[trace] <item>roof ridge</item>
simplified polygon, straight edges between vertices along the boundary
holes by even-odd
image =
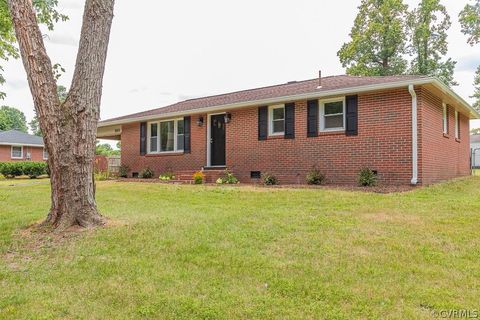
[[[310,93],[311,94],[318,94],[333,90],[337,90],[357,87],[362,86],[375,85],[379,86],[385,83],[392,83],[423,79],[428,79],[428,77],[411,75],[371,76],[357,76],[342,74],[321,77],[323,87],[318,86],[319,77],[304,80],[284,82],[266,86],[254,88],[250,88],[210,95],[178,101],[165,106],[157,106],[145,107],[144,111],[141,111],[100,121],[102,123],[124,120],[123,119],[153,116],[171,112],[183,112],[201,109],[214,106],[220,106],[235,103],[258,101],[269,98],[271,99],[290,95]]]
[[[199,98],[194,98],[178,101],[174,103],[165,106],[159,107],[153,107],[153,109],[149,109],[145,111],[152,111],[170,107],[183,102],[192,101],[217,97],[228,95],[245,92],[249,91],[258,90],[277,87],[281,86],[297,84],[312,81],[320,79],[318,78],[314,78],[303,80],[295,81],[291,81],[284,83],[253,88],[247,89],[238,90],[229,92],[198,97]],[[338,75],[333,75],[322,77],[322,79],[338,77],[360,77],[358,76],[354,76],[343,74]],[[139,113],[146,112],[142,111],[132,114],[133,115]]]
[[[248,91],[265,89],[270,88],[288,85],[290,85],[308,82],[316,80],[319,80],[318,76],[317,78],[313,78],[304,80],[295,80],[289,81],[285,83],[281,83],[273,85],[270,85],[259,87],[247,89],[238,90],[224,93],[206,96],[195,98],[185,100],[177,102],[178,103],[186,101],[192,101],[200,99],[209,98],[220,96],[227,95],[244,92]],[[349,75],[343,74],[339,74],[341,75],[335,75],[325,76],[321,78],[324,79],[338,77],[354,77]]]

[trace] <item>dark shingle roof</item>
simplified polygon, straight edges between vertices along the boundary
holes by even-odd
[[[0,131],[0,144],[7,145],[13,144],[30,145],[35,145],[44,146],[43,138],[25,133],[17,130],[9,130],[7,131]]]
[[[110,119],[101,122],[107,122],[159,115],[175,112],[192,111],[199,109],[230,104],[260,100],[264,99],[277,98],[295,95],[313,93],[320,93],[323,91],[352,88],[363,86],[389,83],[426,78],[425,76],[406,75],[394,76],[357,76],[340,75],[336,76],[322,77],[322,87],[318,88],[319,82],[319,78],[302,81],[295,81],[284,84],[277,85],[229,93],[188,100],[180,102],[167,106],[146,111]]]

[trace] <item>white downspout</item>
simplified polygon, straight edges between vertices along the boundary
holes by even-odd
[[[408,85],[408,89],[412,98],[412,175],[411,184],[415,186],[418,182],[418,132],[417,109],[417,97],[416,93],[414,89],[414,85]]]

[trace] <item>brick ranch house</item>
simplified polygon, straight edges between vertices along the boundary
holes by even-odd
[[[7,131],[0,131],[0,162],[27,161],[46,161],[48,158],[48,154],[44,146],[43,138],[25,133],[17,130],[9,130]]]
[[[193,172],[203,169],[210,181],[214,181],[222,169],[228,168],[244,183],[258,183],[260,174],[267,172],[276,176],[281,184],[305,183],[305,175],[315,166],[326,175],[328,182],[340,184],[356,184],[359,169],[367,166],[376,172],[380,183],[397,185],[426,184],[470,174],[469,121],[480,117],[474,109],[453,91],[435,78],[414,76],[359,77],[342,75],[301,81],[184,101],[168,106],[99,122],[98,138],[121,140],[121,162],[130,168],[129,176],[137,176],[141,170],[148,167],[154,170],[156,176],[167,171],[190,177]]]

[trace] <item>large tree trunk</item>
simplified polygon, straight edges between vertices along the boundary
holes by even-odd
[[[114,0],[86,0],[81,36],[75,69],[69,94],[63,104],[59,100],[56,89],[56,83],[52,70],[52,65],[46,51],[31,0],[8,0],[10,10],[24,66],[28,76],[28,80],[46,147],[49,153],[49,164],[51,175],[51,208],[45,223],[62,230],[74,225],[89,227],[103,224],[104,220],[96,208],[93,174],[93,165],[95,150],[96,134],[102,89],[102,83],[111,25],[113,14]]]

